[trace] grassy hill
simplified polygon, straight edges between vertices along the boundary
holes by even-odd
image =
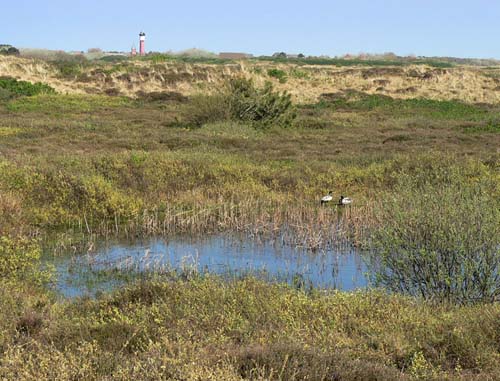
[[[339,66],[332,64],[307,64],[308,61],[278,61],[252,60],[239,62],[214,60],[187,60],[165,56],[148,56],[146,60],[140,59],[115,62],[91,61],[46,61],[0,56],[0,75],[7,75],[33,82],[45,82],[61,92],[79,94],[110,94],[136,97],[145,92],[175,91],[185,95],[216,90],[229,77],[243,76],[253,79],[258,85],[271,80],[277,89],[289,91],[296,102],[305,103],[317,101],[322,94],[343,91],[358,91],[370,94],[386,95],[395,98],[426,98],[440,100],[460,100],[471,103],[500,103],[500,68],[464,66],[442,67],[394,63],[382,65],[382,61],[377,61],[375,66],[370,66],[370,61],[348,61],[350,66]]]

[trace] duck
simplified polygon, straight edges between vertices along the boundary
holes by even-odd
[[[351,204],[353,201],[352,199],[348,197],[343,197],[345,196],[341,195],[338,204],[342,206]]]
[[[333,200],[333,196],[332,195],[333,191],[331,191],[327,194],[329,195],[326,195],[321,198],[321,205],[322,205],[329,202]]]

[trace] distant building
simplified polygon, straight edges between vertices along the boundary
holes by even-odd
[[[145,33],[141,31],[141,32],[139,35],[139,53],[142,57],[143,56],[146,54],[145,47],[145,38],[146,34]]]
[[[245,53],[227,52],[223,52],[219,53],[219,58],[224,59],[237,60],[242,59],[246,59],[251,58],[254,56],[253,55]]]

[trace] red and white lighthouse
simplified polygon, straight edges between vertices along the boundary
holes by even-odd
[[[145,36],[146,36],[144,32],[141,32],[139,35],[139,44],[140,42],[139,49],[139,54],[142,56],[146,54],[145,51]]]

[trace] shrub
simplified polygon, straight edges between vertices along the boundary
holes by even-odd
[[[20,55],[20,51],[16,48],[10,45],[0,45],[0,54],[3,55],[11,55],[18,56]]]
[[[278,79],[280,83],[286,83],[287,79],[287,75],[285,71],[278,69],[274,68],[268,70],[268,76]]]
[[[382,225],[373,235],[374,251],[370,258],[375,270],[375,280],[377,284],[382,285],[395,292],[401,292],[423,298],[462,304],[474,302],[492,302],[500,299],[500,205],[494,184],[490,184],[485,180],[478,179],[472,184],[456,170],[443,168],[426,179],[419,175],[413,176],[403,176],[393,195],[385,198],[385,206],[380,213]]]
[[[1,93],[0,98],[8,99],[17,96],[32,96],[40,94],[51,94],[56,93],[54,89],[48,85],[40,82],[34,84],[30,82],[24,81],[19,81],[13,78],[9,77],[0,77],[0,89]]]
[[[89,63],[87,59],[81,54],[77,55],[73,55],[62,52],[57,52],[54,57],[51,63],[56,69],[58,71],[61,78],[70,79],[74,78],[82,74],[83,67],[88,67]]]
[[[257,128],[267,128],[274,124],[285,127],[290,125],[295,116],[292,110],[291,96],[286,93],[275,92],[271,83],[267,83],[263,88],[257,88],[251,80],[241,78],[228,81],[221,92],[210,96],[204,96],[200,95],[193,98],[188,110],[187,118],[189,123],[199,126],[208,123],[231,120],[251,123]]]
[[[57,61],[53,63],[53,64],[59,72],[60,77],[63,78],[69,79],[70,78],[75,77],[81,74],[81,66],[78,62],[66,61]]]
[[[309,79],[310,77],[309,73],[305,71],[294,68],[291,72],[291,74],[294,78],[301,79]]]
[[[262,125],[268,126],[273,123],[288,126],[293,118],[289,111],[292,105],[290,94],[275,92],[271,83],[266,83],[262,89],[256,88],[251,80],[241,79],[233,79],[228,84],[228,95],[230,112],[233,119],[252,122],[258,122]]]

